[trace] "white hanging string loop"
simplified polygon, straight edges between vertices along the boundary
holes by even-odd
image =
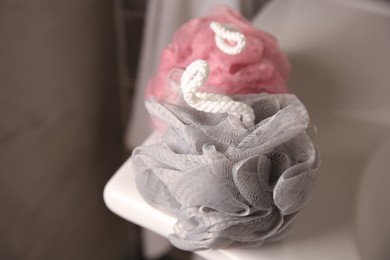
[[[181,87],[184,99],[188,104],[190,106],[201,111],[213,113],[227,113],[237,118],[243,122],[246,127],[251,127],[254,123],[255,116],[252,108],[244,103],[235,101],[228,96],[218,94],[197,92],[198,88],[202,87],[205,83],[209,75],[210,71],[208,63],[203,60],[196,60],[189,65],[184,72],[181,79]]]
[[[246,45],[246,40],[245,36],[241,33],[225,25],[223,25],[214,21],[210,23],[210,27],[215,33],[215,41],[217,46],[220,50],[226,54],[231,55],[236,55],[242,52]],[[231,45],[230,43],[235,43],[235,45]]]

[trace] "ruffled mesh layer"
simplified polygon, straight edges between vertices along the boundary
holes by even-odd
[[[246,129],[240,120],[225,114],[215,114],[198,111],[185,105],[162,103],[152,100],[145,102],[149,113],[166,126],[164,131],[157,136],[153,144],[141,146],[134,150],[132,157],[137,186],[144,199],[153,206],[178,218],[174,232],[169,238],[172,244],[184,250],[213,249],[237,246],[258,246],[267,241],[279,238],[296,214],[303,206],[317,178],[318,152],[312,140],[312,132],[307,111],[304,106],[293,94],[252,94],[231,97],[252,107],[256,116],[255,125]]]

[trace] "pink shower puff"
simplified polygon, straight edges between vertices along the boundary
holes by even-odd
[[[207,17],[192,20],[183,25],[175,34],[171,43],[162,51],[160,63],[157,74],[150,80],[146,96],[148,99],[152,96],[158,100],[167,100],[174,99],[178,93],[170,88],[167,81],[169,72],[175,68],[181,68],[185,69],[189,64],[195,60],[200,59],[207,61],[210,66],[211,72],[208,80],[208,84],[204,90],[216,93],[224,93],[228,95],[266,92],[267,93],[287,93],[286,83],[290,69],[290,65],[286,56],[281,51],[275,38],[267,33],[256,29],[243,17],[235,11],[226,7],[219,7]],[[246,37],[246,46],[240,54],[236,55],[228,55],[224,53],[217,47],[214,39],[215,33],[210,28],[210,23],[213,21],[233,27]]]

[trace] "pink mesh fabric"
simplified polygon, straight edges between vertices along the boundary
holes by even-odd
[[[167,80],[169,72],[174,68],[185,68],[192,62],[197,59],[201,59],[205,60],[209,63],[211,71],[208,81],[208,86],[216,86],[211,89],[205,89],[205,91],[224,93],[228,95],[266,92],[269,93],[287,93],[286,83],[290,69],[290,65],[287,58],[281,51],[275,38],[269,34],[258,30],[252,27],[250,23],[238,13],[226,7],[220,7],[210,14],[210,16],[192,20],[182,26],[175,34],[171,43],[162,52],[160,64],[157,74],[150,80],[146,96],[148,100],[152,96],[157,100],[168,100],[176,95],[170,90]],[[223,24],[230,25],[245,35],[247,42],[245,49],[238,55],[228,55],[219,50],[216,45],[214,39],[215,34],[209,27],[211,21],[215,21]]]

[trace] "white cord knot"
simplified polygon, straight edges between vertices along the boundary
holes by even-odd
[[[230,97],[218,94],[197,92],[198,88],[202,87],[205,83],[209,75],[210,68],[207,62],[203,60],[196,60],[189,65],[184,72],[181,79],[181,88],[183,93],[183,97],[189,106],[201,111],[213,113],[227,113],[237,118],[243,122],[246,127],[251,127],[254,123],[255,116],[252,108],[244,103],[232,100]]]
[[[212,22],[210,23],[210,27],[215,33],[215,41],[217,46],[220,50],[226,54],[231,55],[236,55],[242,52],[246,45],[246,40],[245,36],[241,33],[226,25],[223,25],[217,22]],[[235,42],[235,45],[230,44]]]

